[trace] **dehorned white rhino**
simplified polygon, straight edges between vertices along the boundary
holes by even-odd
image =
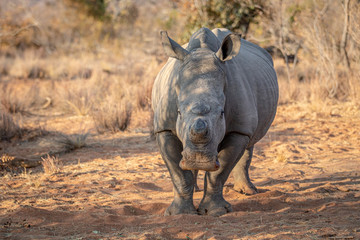
[[[226,29],[213,29],[202,28],[193,34],[188,44],[183,47],[170,38],[166,32],[161,32],[162,44],[166,53],[170,58],[159,73],[154,83],[152,95],[152,106],[154,113],[154,129],[161,154],[170,173],[174,188],[174,199],[164,215],[183,214],[205,214],[217,216],[232,211],[231,205],[223,198],[223,187],[232,169],[234,173],[235,189],[247,194],[255,194],[257,190],[250,180],[248,173],[254,145],[266,134],[275,116],[278,99],[278,89],[277,78],[271,57],[264,49],[243,39],[239,35],[232,33]],[[206,171],[203,197],[197,210],[193,203],[193,193],[198,169]]]

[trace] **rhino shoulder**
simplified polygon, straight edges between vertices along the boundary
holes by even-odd
[[[243,52],[247,52],[253,54],[262,59],[266,62],[272,67],[274,66],[272,57],[271,56],[266,50],[259,46],[244,39],[241,40],[241,45]]]
[[[241,43],[240,53],[233,59],[231,63],[226,65],[226,70],[228,78],[228,85],[231,86],[226,89],[227,93],[227,105],[230,109],[229,123],[228,126],[229,131],[239,132],[250,137],[250,143],[253,144],[259,140],[264,136],[271,124],[275,116],[278,98],[278,92],[277,77],[273,65],[272,57],[262,48],[243,39],[242,38]]]
[[[177,109],[177,100],[175,88],[175,77],[177,69],[179,64],[177,60],[173,58],[169,58],[168,62],[166,63],[157,76],[154,83],[152,93],[152,108],[154,112],[154,132],[156,133],[167,130],[171,131],[175,131],[176,127]]]

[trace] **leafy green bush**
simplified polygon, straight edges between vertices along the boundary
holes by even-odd
[[[72,0],[71,2],[72,4],[76,4],[79,10],[85,11],[88,15],[92,16],[97,19],[102,20],[107,20],[108,18],[108,16],[106,14],[106,4],[104,0]]]
[[[247,33],[251,22],[255,22],[255,18],[262,12],[262,6],[263,4],[261,0],[230,0],[226,1],[218,0],[207,0],[201,4],[193,5],[189,4],[185,5],[185,8],[189,8],[186,27],[186,32],[184,38],[188,38],[193,32],[202,27],[215,28],[219,28],[223,27],[235,32],[241,32],[245,37]]]

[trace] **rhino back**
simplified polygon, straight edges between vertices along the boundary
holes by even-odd
[[[242,38],[240,51],[238,55],[233,59],[227,62],[225,67],[227,76],[227,86],[225,92],[227,99],[226,103],[227,123],[227,132],[237,132],[250,136],[250,141],[249,146],[253,145],[265,135],[271,124],[275,116],[276,112],[278,97],[278,90],[277,77],[273,65],[272,57],[262,48],[243,39]]]

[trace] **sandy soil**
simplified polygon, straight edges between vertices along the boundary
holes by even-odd
[[[0,152],[19,157],[35,157],[48,152],[57,150],[56,140],[59,132],[66,134],[78,133],[79,129],[91,129],[87,142],[88,146],[59,156],[63,165],[59,173],[45,174],[40,166],[19,174],[4,173],[0,180],[0,239],[360,239],[360,110],[351,104],[339,105],[323,108],[299,104],[279,107],[276,119],[269,133],[256,147],[250,174],[260,193],[252,196],[243,195],[233,190],[233,177],[230,177],[224,189],[224,196],[233,206],[234,212],[218,217],[190,215],[162,216],[173,197],[172,185],[168,172],[160,156],[155,143],[146,131],[135,129],[125,133],[97,135],[91,128],[91,121],[86,117],[47,117],[36,122],[32,117],[24,120],[26,124],[36,126],[40,123],[49,131],[47,135],[14,141],[0,143]],[[199,205],[203,192],[195,192],[195,205]],[[199,184],[201,189],[204,174],[200,173]],[[139,114],[138,120],[144,118]]]

